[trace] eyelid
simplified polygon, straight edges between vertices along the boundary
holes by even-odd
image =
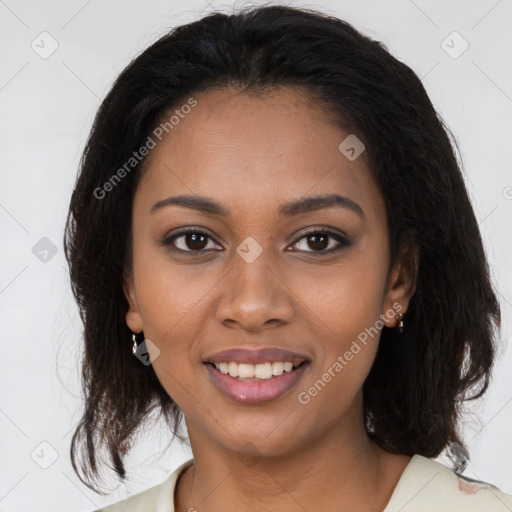
[[[348,242],[350,238],[344,232],[338,229],[325,225],[314,225],[303,228],[297,232],[292,235],[291,239],[296,241],[304,237],[304,236],[314,234],[318,232],[326,233],[332,236],[333,235],[339,236]]]

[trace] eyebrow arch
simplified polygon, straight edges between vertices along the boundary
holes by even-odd
[[[355,202],[348,197],[337,194],[328,194],[330,195],[305,197],[298,200],[291,201],[284,204],[279,207],[278,211],[281,216],[289,217],[325,208],[335,207],[336,206],[350,209],[364,219],[365,215],[361,207]],[[180,195],[167,198],[157,202],[151,208],[150,212],[152,213],[164,207],[175,205],[196,210],[203,213],[225,217],[231,216],[229,209],[228,209],[211,199],[203,196],[191,195]]]

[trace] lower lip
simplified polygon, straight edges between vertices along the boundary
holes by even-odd
[[[237,402],[249,405],[259,404],[271,401],[277,399],[293,387],[300,378],[309,365],[309,363],[305,363],[291,372],[285,372],[280,375],[267,380],[253,381],[242,381],[223,373],[210,364],[205,364],[213,381],[220,391],[233,400]]]

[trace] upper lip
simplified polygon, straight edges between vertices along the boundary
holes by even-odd
[[[267,362],[292,362],[295,367],[305,361],[310,361],[307,356],[296,352],[292,352],[281,348],[270,347],[268,348],[255,349],[239,348],[234,348],[217,352],[204,358],[204,362],[218,363],[225,362],[236,362],[244,364],[251,364],[255,365]]]

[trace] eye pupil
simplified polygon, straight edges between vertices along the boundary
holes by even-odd
[[[321,240],[323,241],[318,244],[317,242],[313,242],[313,246],[309,244],[311,248],[317,250],[321,250],[325,249],[328,245],[328,241],[329,237],[321,234],[313,234],[308,237],[310,240],[315,239],[323,239]],[[316,243],[316,248],[315,246]]]
[[[206,235],[198,233],[190,233],[185,235],[186,240],[186,244],[189,249],[195,250],[199,250],[203,249],[206,245],[205,241],[206,241],[207,237]],[[194,244],[197,244],[198,242],[199,246],[194,246]],[[197,240],[199,239],[203,239],[199,242]]]

